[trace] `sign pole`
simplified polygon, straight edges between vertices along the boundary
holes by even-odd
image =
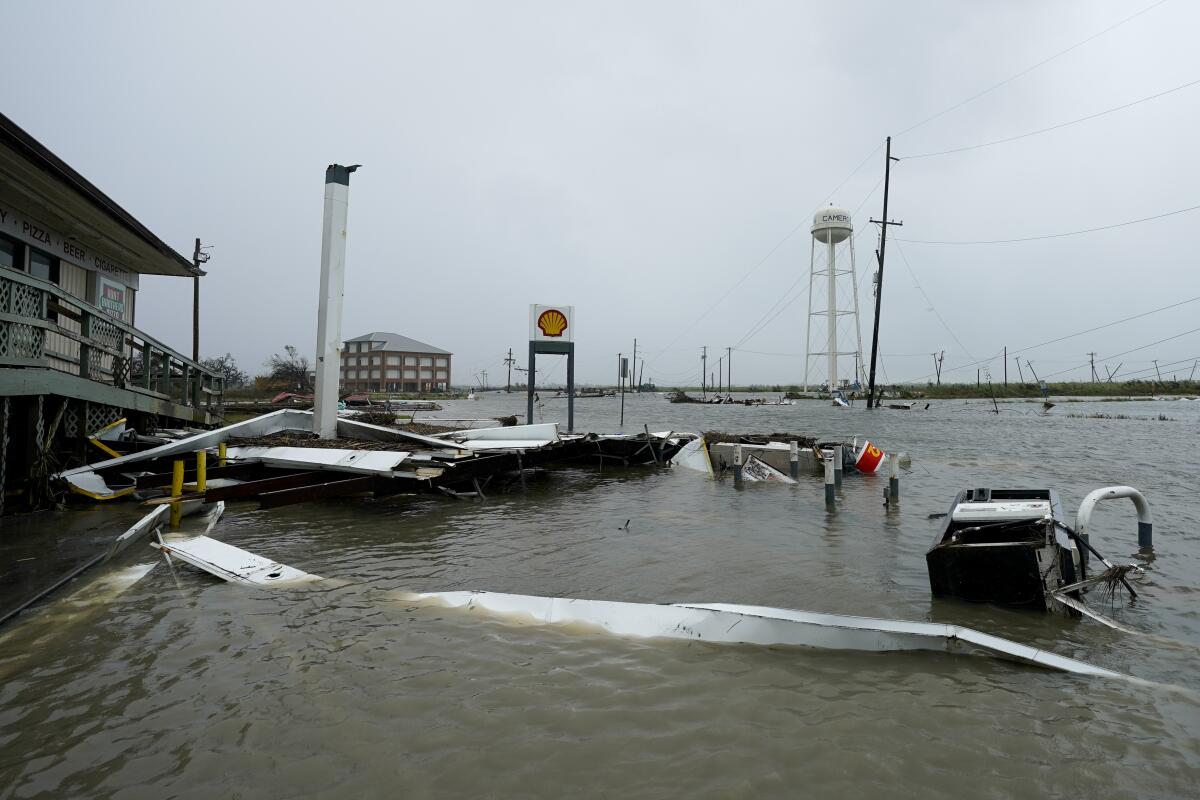
[[[346,166],[331,163],[326,172],[316,353],[316,381],[313,412],[313,430],[322,439],[336,438],[338,395],[340,373],[341,323],[343,304],[348,195],[350,176],[360,165]]]

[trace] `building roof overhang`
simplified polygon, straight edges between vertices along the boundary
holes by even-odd
[[[205,274],[154,234],[128,212],[7,117],[0,113],[0,197],[19,204],[29,213],[97,250],[109,253],[130,270],[143,274],[183,276],[195,276]]]

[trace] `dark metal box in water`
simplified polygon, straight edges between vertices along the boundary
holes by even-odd
[[[962,490],[954,500],[944,525],[926,556],[931,589],[934,596],[1045,610],[1052,609],[1049,594],[1077,580],[1080,573],[1079,551],[1067,532],[1060,499],[1055,491],[1047,489],[979,489]]]

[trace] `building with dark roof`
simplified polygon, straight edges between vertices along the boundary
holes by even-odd
[[[78,457],[90,432],[123,417],[140,430],[154,424],[213,424],[223,396],[223,378],[135,326],[138,291],[142,274],[194,278],[204,273],[10,119],[0,113],[0,510],[7,490],[21,490],[34,455],[45,449]],[[45,431],[44,442],[32,433]]]
[[[373,332],[345,341],[342,352],[341,383],[344,389],[354,392],[404,392],[421,393],[445,391],[450,388],[452,354],[448,351],[395,333],[385,332]]]

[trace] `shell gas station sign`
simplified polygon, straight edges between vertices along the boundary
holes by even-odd
[[[530,342],[572,342],[574,330],[574,307],[565,305],[541,305],[535,304],[530,306]]]
[[[550,305],[532,304],[530,308],[529,317],[530,329],[529,344],[526,422],[533,425],[537,373],[536,363],[538,354],[566,356],[566,374],[568,431],[574,431],[574,328],[575,322],[574,307],[569,305]]]

